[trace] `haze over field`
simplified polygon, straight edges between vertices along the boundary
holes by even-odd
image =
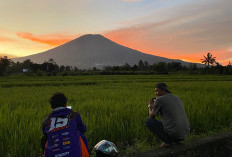
[[[193,62],[199,62],[207,52],[211,52],[219,63],[226,65],[232,60],[232,8],[232,1],[228,0],[206,0],[202,1],[186,0],[116,0],[100,0],[96,1],[90,0],[68,0],[70,1],[56,0],[41,1],[33,0],[29,0],[6,1],[0,1],[0,56],[7,55],[11,57],[21,57],[43,52],[75,39],[85,34],[101,34],[107,38],[115,42],[125,46],[148,54],[174,59],[180,59]]]

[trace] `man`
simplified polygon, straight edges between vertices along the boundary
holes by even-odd
[[[44,153],[44,157],[89,157],[89,152],[88,147],[87,140],[84,134],[86,130],[86,128],[82,121],[79,113],[75,112],[68,108],[66,108],[67,98],[63,93],[58,92],[53,95],[50,99],[51,108],[53,109],[52,113],[45,118],[42,123],[42,130],[44,135],[41,141],[41,145]]]
[[[158,98],[150,100],[149,105],[149,117],[151,117],[146,120],[146,126],[159,138],[164,142],[159,146],[162,147],[166,147],[170,146],[174,143],[178,143],[186,138],[190,131],[190,125],[181,100],[179,97],[172,95],[167,86],[165,83],[158,83],[155,87],[155,92]],[[154,118],[159,114],[160,114],[162,122]]]

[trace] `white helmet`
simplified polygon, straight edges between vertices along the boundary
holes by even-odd
[[[118,152],[116,147],[114,143],[111,142],[106,140],[103,140],[101,141],[94,146],[94,151],[96,152],[96,156],[99,157],[114,157],[118,156]]]

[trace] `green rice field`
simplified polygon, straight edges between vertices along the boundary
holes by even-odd
[[[114,142],[122,151],[125,147],[128,149],[150,149],[154,148],[160,144],[159,140],[155,139],[146,127],[144,122],[148,116],[147,102],[154,96],[154,85],[159,82],[165,82],[174,95],[178,95],[182,100],[191,125],[191,133],[187,140],[200,136],[205,136],[225,130],[232,130],[232,76],[206,75],[131,75],[111,76],[91,75],[85,76],[29,77],[22,76],[0,77],[0,157],[34,157],[42,156],[42,152],[40,146],[40,140],[42,136],[41,127],[41,121],[52,111],[49,104],[49,98],[57,91],[64,92],[68,99],[68,106],[72,106],[72,109],[80,113],[83,121],[87,128],[86,136],[91,149],[99,141],[104,139]]]

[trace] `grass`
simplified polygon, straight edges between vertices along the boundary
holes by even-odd
[[[54,92],[60,91],[65,93],[68,98],[68,105],[72,106],[74,110],[80,113],[83,120],[87,127],[86,135],[91,149],[99,141],[105,139],[114,142],[119,148],[121,153],[132,153],[138,151],[145,151],[157,147],[160,143],[149,131],[143,123],[148,115],[147,110],[147,103],[150,98],[154,97],[154,85],[158,82],[166,82],[173,93],[181,98],[184,104],[191,126],[191,132],[189,139],[198,136],[203,136],[225,130],[232,130],[232,91],[232,76],[202,75],[150,75],[144,76],[134,75],[132,76],[77,76],[73,77],[69,76],[65,77],[14,77],[0,78],[0,156],[41,156],[42,154],[40,147],[40,139],[42,136],[40,124],[43,118],[51,112],[48,100]]]

